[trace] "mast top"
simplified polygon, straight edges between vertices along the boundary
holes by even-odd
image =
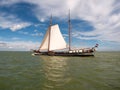
[[[50,26],[52,26],[52,15],[51,13],[50,22]]]

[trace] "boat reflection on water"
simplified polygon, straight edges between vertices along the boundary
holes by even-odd
[[[48,56],[41,56],[41,57],[43,60],[43,68],[45,77],[43,78],[45,78],[44,83],[43,90],[53,90],[60,89],[61,87],[61,90],[63,86],[69,82],[70,80],[69,68],[67,64],[67,59],[68,61],[67,57],[63,57],[53,56],[54,57]]]

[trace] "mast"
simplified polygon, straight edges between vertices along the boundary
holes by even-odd
[[[52,15],[51,13],[50,22],[49,29],[49,33],[48,46],[48,53],[50,50],[50,42],[51,32],[52,20]]]
[[[71,49],[71,26],[70,13],[70,8],[69,11],[69,15],[68,26],[69,38],[69,52]]]

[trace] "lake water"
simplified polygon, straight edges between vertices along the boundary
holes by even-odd
[[[120,52],[97,52],[95,56],[96,57],[70,57],[50,56],[32,56],[30,52],[0,52],[0,90],[120,90]]]

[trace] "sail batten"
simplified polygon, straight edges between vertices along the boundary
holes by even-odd
[[[49,51],[53,51],[53,50],[59,50],[59,49],[63,49],[66,48],[67,45],[61,33],[58,24],[49,27],[46,33],[46,34],[41,44],[41,46],[40,46],[40,51],[42,51],[42,50],[48,50],[49,47]],[[50,32],[50,33],[49,32]],[[50,35],[49,35],[50,34]],[[49,39],[50,39],[50,40]],[[49,44],[49,45],[48,45]]]

